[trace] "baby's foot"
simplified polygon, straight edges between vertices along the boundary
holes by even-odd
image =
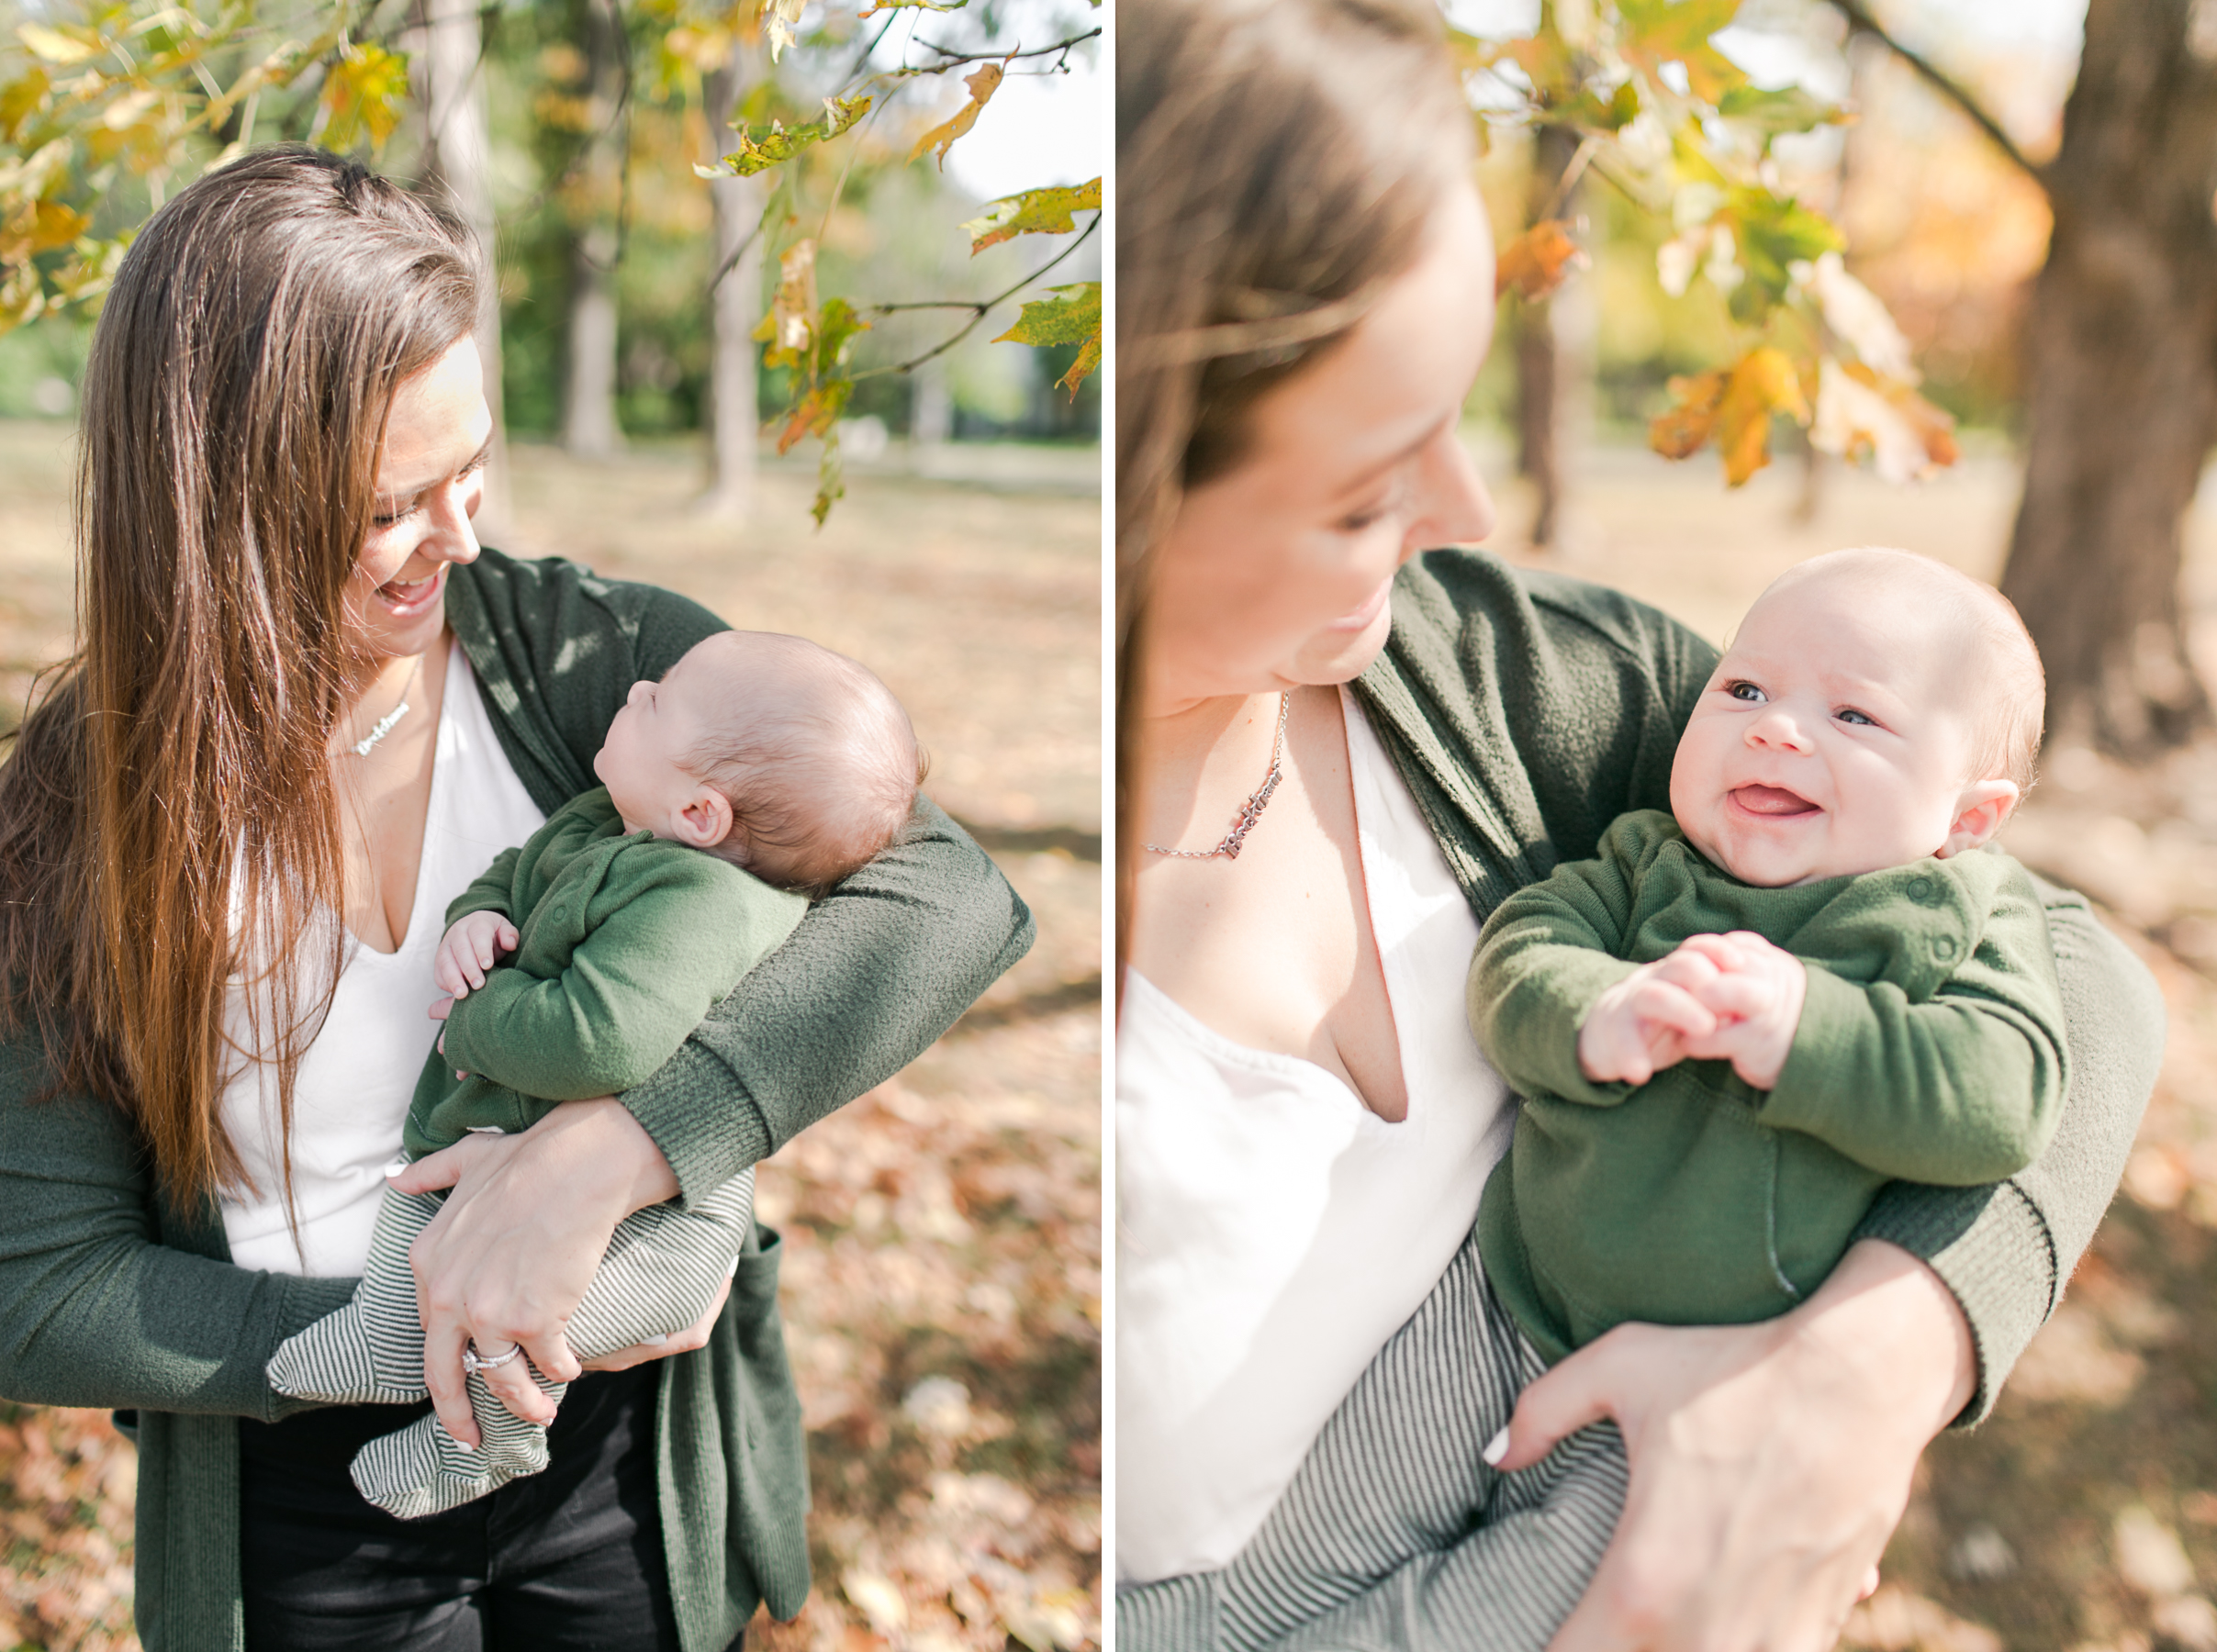
[[[360,1296],[342,1308],[309,1325],[280,1345],[266,1370],[273,1390],[295,1397],[335,1403],[401,1403],[425,1398],[421,1359],[421,1334],[410,1313],[407,1331],[388,1339],[376,1335]]]
[[[471,1375],[467,1390],[485,1441],[481,1449],[472,1450],[454,1439],[433,1412],[405,1427],[370,1441],[359,1451],[351,1467],[352,1478],[365,1500],[402,1519],[417,1519],[453,1509],[485,1495],[513,1479],[543,1470],[549,1462],[544,1428],[516,1418],[491,1393],[481,1376]],[[549,1389],[558,1399],[562,1389]]]

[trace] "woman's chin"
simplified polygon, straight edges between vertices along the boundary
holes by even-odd
[[[1383,649],[1391,630],[1391,608],[1382,601],[1359,627],[1346,627],[1339,621],[1312,637],[1300,652],[1294,670],[1295,680],[1314,685],[1349,682],[1365,670]]]

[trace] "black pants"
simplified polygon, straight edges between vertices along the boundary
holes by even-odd
[[[365,1502],[347,1476],[359,1446],[430,1408],[369,1405],[320,1408],[272,1425],[241,1421],[241,1557],[248,1652],[676,1652],[678,1642],[668,1593],[655,1484],[655,1365],[587,1376],[572,1386],[549,1433],[551,1468],[445,1513],[405,1523]]]

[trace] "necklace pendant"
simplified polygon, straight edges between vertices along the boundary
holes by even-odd
[[[360,757],[365,757],[393,729],[409,709],[409,703],[404,699],[388,714],[375,724],[365,737],[352,747],[353,753]]]

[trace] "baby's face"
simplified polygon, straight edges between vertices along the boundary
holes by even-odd
[[[1752,886],[1780,887],[1909,864],[1940,850],[1963,809],[1974,735],[1973,682],[1950,631],[1916,596],[1870,582],[1818,575],[1764,595],[1705,687],[1677,750],[1670,785],[1673,811],[1690,842],[1709,859]]]
[[[659,681],[635,682],[622,709],[618,713],[593,764],[594,772],[608,789],[628,830],[649,830],[660,836],[680,835],[672,829],[673,816],[694,800],[701,784],[682,766],[685,756],[696,748],[704,731],[704,717],[721,675],[711,637],[683,656]]]

